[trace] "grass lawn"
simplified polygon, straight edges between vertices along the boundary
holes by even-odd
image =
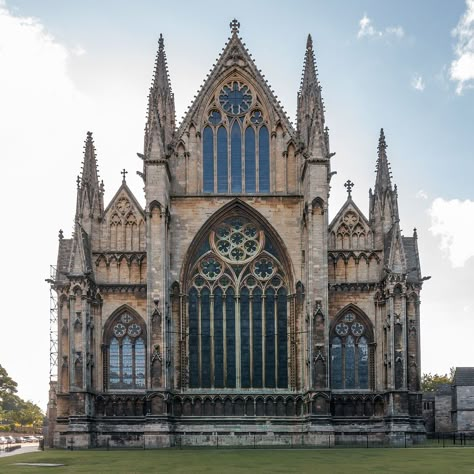
[[[49,450],[0,458],[0,473],[87,473],[91,474],[112,473],[204,473],[209,474],[252,473],[366,473],[370,472],[383,473],[474,473],[474,449],[467,447],[462,448],[445,448],[387,449],[383,448],[363,449],[305,449],[301,450],[245,449],[169,449],[140,451],[128,450],[101,451],[97,450],[79,451]],[[18,462],[62,463],[65,467],[44,467],[14,466]]]

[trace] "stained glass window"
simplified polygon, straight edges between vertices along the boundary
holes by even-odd
[[[246,128],[245,135],[245,191],[248,193],[256,193],[256,167],[255,152],[256,154],[255,145],[255,132],[253,127],[250,126]]]
[[[247,389],[268,387],[288,389],[287,288],[285,271],[274,251],[274,245],[266,245],[268,237],[259,225],[244,217],[232,215],[213,226],[207,237],[210,246],[198,245],[203,254],[198,254],[190,269],[188,301],[189,333],[189,388],[232,388]],[[214,310],[210,315],[210,304]]]
[[[373,332],[368,322],[352,312],[346,313],[336,321],[332,330],[334,335],[331,340],[331,383],[333,389],[369,389],[372,384],[369,379],[370,347],[367,337]]]
[[[242,160],[241,151],[242,146],[241,144],[242,136],[241,129],[239,124],[236,120],[232,126],[231,135],[231,193],[240,193],[242,190]]]
[[[206,126],[203,133],[203,192],[214,192],[214,147],[213,132],[210,126]]]
[[[269,144],[269,135],[268,130],[266,126],[262,126],[259,131],[259,192],[270,192],[270,167]]]
[[[260,108],[255,108],[259,101],[247,85],[238,81],[232,81],[222,87],[218,94],[213,98],[202,133],[202,143],[203,193],[254,193],[259,192],[266,193],[270,192],[270,138],[264,111]],[[258,144],[256,139],[258,135]]]
[[[106,372],[108,376],[105,384],[108,389],[144,389],[146,386],[146,380],[145,357],[146,351],[145,340],[143,336],[145,329],[143,321],[127,312],[115,317],[109,326],[109,334],[105,336],[108,338],[107,353],[108,367]]]
[[[228,193],[228,168],[227,131],[225,127],[221,126],[218,130],[217,135],[217,192],[222,193]]]

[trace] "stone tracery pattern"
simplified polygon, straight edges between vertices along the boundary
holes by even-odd
[[[261,388],[265,387],[288,388],[287,311],[287,280],[283,266],[268,237],[259,225],[246,218],[236,216],[223,220],[210,231],[206,242],[191,269],[188,295],[189,329],[189,388]]]
[[[268,120],[258,99],[257,95],[250,86],[241,81],[233,80],[219,88],[212,99],[208,111],[203,131],[203,193],[266,193],[270,191],[270,150],[269,131],[267,126]]]

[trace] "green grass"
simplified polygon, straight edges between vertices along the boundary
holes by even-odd
[[[97,450],[79,451],[49,450],[0,458],[0,473],[87,473],[91,474],[114,473],[204,473],[208,474],[255,473],[351,473],[436,473],[474,473],[474,449],[467,447],[462,448],[443,448],[391,449],[379,448],[294,450],[260,449],[187,449],[137,450],[121,450],[101,451]],[[37,467],[15,466],[17,462],[63,463],[65,467]]]

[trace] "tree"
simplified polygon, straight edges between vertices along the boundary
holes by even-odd
[[[454,372],[454,368],[450,368],[450,374],[445,374],[441,375],[437,374],[432,375],[431,373],[423,374],[422,376],[421,387],[422,391],[427,392],[435,392],[440,385],[445,384],[451,384],[453,381]]]
[[[10,377],[5,369],[0,364],[0,422],[5,423],[17,423],[22,426],[29,425],[36,427],[42,424],[44,415],[39,407],[30,401],[25,401],[17,395],[17,383]]]
[[[5,394],[12,394],[17,392],[17,384],[8,374],[5,368],[0,365],[0,402]]]

